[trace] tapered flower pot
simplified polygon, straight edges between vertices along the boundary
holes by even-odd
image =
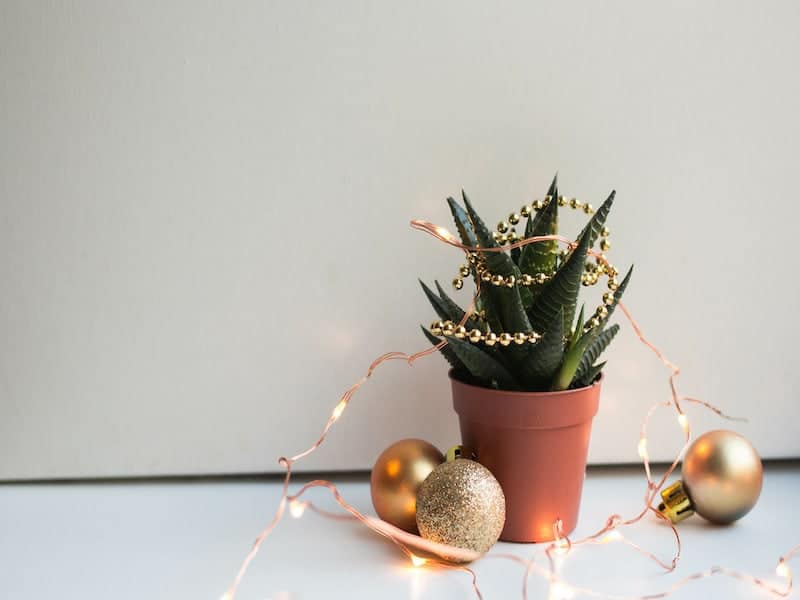
[[[563,524],[563,535],[572,532],[577,522],[592,421],[598,409],[601,380],[585,388],[555,392],[511,392],[479,387],[461,382],[451,374],[453,404],[459,418],[463,444],[476,453],[478,461],[489,469],[499,481],[506,498],[506,521],[500,540],[517,542],[541,542],[554,539],[553,524],[559,518]]]

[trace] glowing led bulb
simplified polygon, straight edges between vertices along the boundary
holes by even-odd
[[[454,237],[448,230],[438,225],[435,229],[436,233],[442,238],[448,241],[455,241]]]
[[[332,417],[334,421],[339,419],[342,414],[347,406],[347,402],[343,399],[335,408],[332,414]]]
[[[622,534],[616,530],[612,530],[602,537],[600,541],[602,543],[610,543],[622,539]]]
[[[306,503],[296,500],[292,500],[289,506],[290,510],[290,514],[295,518],[300,518],[303,514],[306,507]]]
[[[550,588],[549,600],[568,600],[574,597],[574,592],[571,587],[561,582],[554,582]]]
[[[776,568],[776,574],[781,577],[787,578],[791,577],[791,571],[787,564],[782,560],[781,560]]]
[[[688,432],[689,428],[689,424],[687,415],[684,413],[680,413],[678,416],[678,421],[684,432]]]
[[[425,558],[419,557],[415,555],[411,554],[410,557],[412,563],[414,567],[420,567],[424,565],[427,561]]]
[[[638,454],[643,460],[647,460],[648,456],[647,447],[647,438],[643,437],[639,439],[638,448]]]

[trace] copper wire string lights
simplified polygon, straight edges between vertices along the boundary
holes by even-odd
[[[280,499],[273,517],[256,539],[222,600],[233,600],[245,572],[264,542],[283,517],[288,506],[291,515],[299,519],[307,508],[330,518],[355,520],[392,542],[408,557],[412,568],[441,568],[462,571],[470,576],[473,591],[479,600],[483,597],[473,569],[450,561],[463,562],[479,558],[480,554],[457,548],[435,543],[403,531],[378,519],[362,514],[344,500],[333,483],[323,480],[310,481],[293,494],[288,494],[293,465],[317,450],[322,444],[333,426],[342,416],[354,395],[381,364],[400,359],[411,365],[418,359],[433,353],[446,344],[450,335],[476,343],[524,344],[537,342],[537,332],[519,332],[502,337],[466,327],[467,321],[475,315],[476,302],[481,292],[481,284],[509,285],[508,280],[495,284],[495,276],[477,268],[483,263],[477,255],[488,252],[503,252],[534,243],[556,241],[569,251],[575,244],[557,234],[519,239],[510,227],[532,211],[541,209],[552,198],[545,198],[510,214],[508,220],[500,223],[495,234],[500,246],[492,248],[467,247],[446,229],[422,220],[411,221],[411,227],[465,252],[469,266],[463,265],[459,272],[463,277],[477,272],[475,296],[460,322],[437,322],[433,325],[446,337],[438,344],[416,353],[391,352],[381,355],[370,364],[365,375],[344,392],[334,407],[317,440],[306,450],[289,458],[282,457],[277,461],[285,470]],[[596,532],[581,539],[572,540],[562,535],[559,521],[553,523],[554,542],[534,546],[530,559],[507,553],[488,553],[485,558],[509,560],[523,567],[521,593],[523,600],[528,599],[528,580],[534,573],[549,583],[551,598],[569,598],[581,594],[596,598],[619,599],[624,597],[592,589],[572,585],[558,574],[553,556],[566,556],[577,546],[603,545],[614,542],[623,543],[659,565],[666,572],[675,571],[681,552],[681,541],[677,528],[653,506],[662,488],[679,463],[681,454],[691,440],[691,426],[681,404],[692,404],[707,408],[722,418],[731,419],[718,408],[702,400],[678,394],[675,380],[681,370],[647,339],[625,305],[620,302],[619,306],[641,343],[650,349],[669,371],[670,400],[656,402],[646,413],[641,427],[638,448],[645,474],[645,490],[643,507],[638,513],[627,519],[616,513],[609,516]],[[799,544],[778,559],[775,572],[783,584],[777,585],[750,574],[721,567],[713,567],[687,576],[661,591],[636,597],[624,596],[631,600],[648,600],[667,597],[679,589],[697,580],[722,575],[744,582],[777,597],[786,597],[792,592],[792,573],[788,563],[800,550]],[[652,475],[647,445],[647,429],[651,416],[662,407],[674,410],[684,438],[684,446],[661,478],[655,480]],[[651,513],[667,526],[675,539],[675,551],[671,559],[666,560],[626,539],[621,530],[637,523]],[[308,501],[300,499],[306,491],[315,487],[323,487],[329,490],[346,514],[335,514],[318,508]],[[590,249],[589,254],[597,260],[597,277],[609,275],[609,292],[615,291],[611,284],[617,274],[603,254]],[[594,208],[589,204],[558,197],[559,204],[591,214]],[[602,235],[601,248],[604,252],[610,247],[607,228]],[[413,550],[422,551],[434,558],[419,557]],[[539,282],[515,282],[510,285],[533,285]],[[546,557],[546,567],[538,559]]]

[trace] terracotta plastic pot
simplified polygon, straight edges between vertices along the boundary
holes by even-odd
[[[563,524],[563,535],[572,532],[577,522],[592,420],[598,409],[601,380],[585,388],[556,392],[510,392],[474,386],[457,380],[450,372],[454,409],[458,413],[463,444],[475,452],[479,462],[488,468],[501,484],[506,500],[506,522],[500,540],[517,542],[541,542],[554,539],[553,524],[559,518]]]

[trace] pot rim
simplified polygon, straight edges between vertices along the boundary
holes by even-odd
[[[448,378],[452,381],[456,382],[461,385],[478,390],[484,390],[490,393],[498,393],[511,395],[520,397],[523,396],[555,396],[568,395],[583,391],[599,385],[603,382],[605,376],[603,371],[599,376],[591,385],[578,388],[555,391],[524,391],[506,390],[484,387],[465,382],[455,376],[455,369],[451,368],[448,372]]]

